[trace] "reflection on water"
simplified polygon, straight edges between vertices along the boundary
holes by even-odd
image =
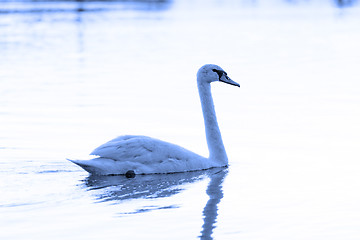
[[[169,0],[129,0],[131,1],[123,0],[104,0],[100,1],[88,0],[59,0],[61,1],[54,0],[40,1],[28,0],[18,1],[0,0],[1,5],[0,8],[0,14],[5,14],[14,13],[18,14],[33,13],[48,13],[71,12],[84,12],[124,10],[154,11],[160,11],[168,9],[171,5],[172,2]]]
[[[348,7],[353,6],[356,2],[357,4],[357,0],[334,0],[336,5],[339,7]]]
[[[208,172],[204,172],[199,172],[178,173],[170,174],[139,175],[137,175],[134,179],[129,179],[123,176],[102,176],[90,175],[85,181],[86,186],[89,191],[95,191],[96,199],[101,202],[118,201],[141,198],[158,198],[169,197],[181,191],[183,184],[196,182],[204,178]]]
[[[218,204],[223,197],[222,184],[228,172],[227,168],[216,168],[208,170],[182,173],[166,174],[142,175],[138,175],[132,179],[128,179],[123,176],[99,176],[91,175],[85,179],[85,185],[88,191],[93,191],[97,202],[110,202],[113,204],[121,204],[124,200],[147,199],[154,199],[170,197],[184,190],[184,184],[194,183],[202,180],[207,177],[210,179],[206,192],[209,198],[203,210],[204,222],[202,226],[200,239],[210,239],[214,229],[217,217]],[[155,210],[175,208],[179,208],[181,206],[174,205],[156,206],[143,206],[131,212],[120,213],[121,215],[126,214],[138,214]]]
[[[204,223],[202,227],[203,228],[201,234],[201,239],[212,239],[212,237],[211,236],[215,227],[216,220],[218,215],[218,205],[223,197],[222,184],[227,174],[227,170],[223,170],[215,173],[210,176],[210,182],[207,188],[206,192],[209,197],[209,199],[203,211],[204,221]]]
[[[58,12],[76,11],[77,12],[113,10],[129,10],[152,11],[160,11],[169,9],[174,2],[171,0],[104,0],[100,1],[90,0],[48,0],[44,1],[30,0],[21,0],[17,1],[7,0],[0,0],[1,5],[0,8],[0,14],[9,13],[27,13]],[[350,7],[357,4],[358,0],[328,0],[329,3],[333,2],[338,7]],[[247,5],[257,5],[260,1],[248,0],[243,0],[242,2]],[[300,0],[282,0],[287,3],[294,4],[304,2]]]

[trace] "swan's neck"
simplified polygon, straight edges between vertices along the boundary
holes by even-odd
[[[198,87],[201,103],[203,114],[205,126],[206,136],[209,152],[209,158],[214,161],[223,165],[228,165],[228,160],[227,155],[225,150],[217,120],[212,97],[210,83],[198,81]]]

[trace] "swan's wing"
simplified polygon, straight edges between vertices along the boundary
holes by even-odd
[[[198,155],[181,147],[177,145],[166,142],[156,139],[144,136],[135,136],[127,135],[118,137],[100,146],[93,151],[90,155],[96,155],[100,157],[112,159],[116,161],[125,161],[148,162],[152,162],[163,161],[167,159],[182,159],[192,157]]]
[[[95,149],[91,153],[91,155],[96,155],[100,157],[112,159],[116,161],[125,161],[132,158],[137,158],[137,157],[146,155],[153,150],[147,148],[146,146],[149,145],[147,137],[141,136],[135,136],[128,135],[124,136],[120,136],[105,143]]]

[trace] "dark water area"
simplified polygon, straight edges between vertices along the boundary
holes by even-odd
[[[175,1],[171,0],[112,0],[56,0],[0,0],[0,14],[23,14],[27,13],[62,12],[72,11],[76,12],[99,11],[134,10],[141,11],[165,11],[172,7]],[[344,7],[354,7],[358,2],[358,0],[335,0],[331,1],[321,1],[325,4],[326,3],[335,7],[343,8]],[[283,3],[291,5],[294,5],[306,3],[311,3],[311,1],[293,0],[284,0]],[[245,5],[251,5],[255,7],[263,2],[262,1],[250,0],[240,1]],[[280,1],[271,1],[275,3]]]
[[[123,10],[124,11],[128,10],[145,11],[165,11],[171,7],[172,1],[122,1],[114,0],[96,1],[80,0],[76,1],[68,0],[58,1],[54,0],[44,1],[12,1],[2,0],[0,3],[0,14],[11,14],[48,13],[71,12],[88,12],[111,11]]]

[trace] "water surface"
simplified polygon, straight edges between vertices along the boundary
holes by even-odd
[[[360,84],[358,70],[360,51],[360,9],[357,1],[172,1],[1,1],[0,8],[0,239],[97,239],[107,237],[141,239],[360,239],[359,186]],[[214,83],[213,90],[218,118],[230,162],[230,168],[180,174],[140,176],[130,180],[119,176],[93,177],[65,159],[86,156],[93,148],[121,134],[143,134],[175,143],[206,156],[207,150],[195,79],[197,68],[206,63],[216,63],[223,67],[232,79],[242,84],[240,89]]]

